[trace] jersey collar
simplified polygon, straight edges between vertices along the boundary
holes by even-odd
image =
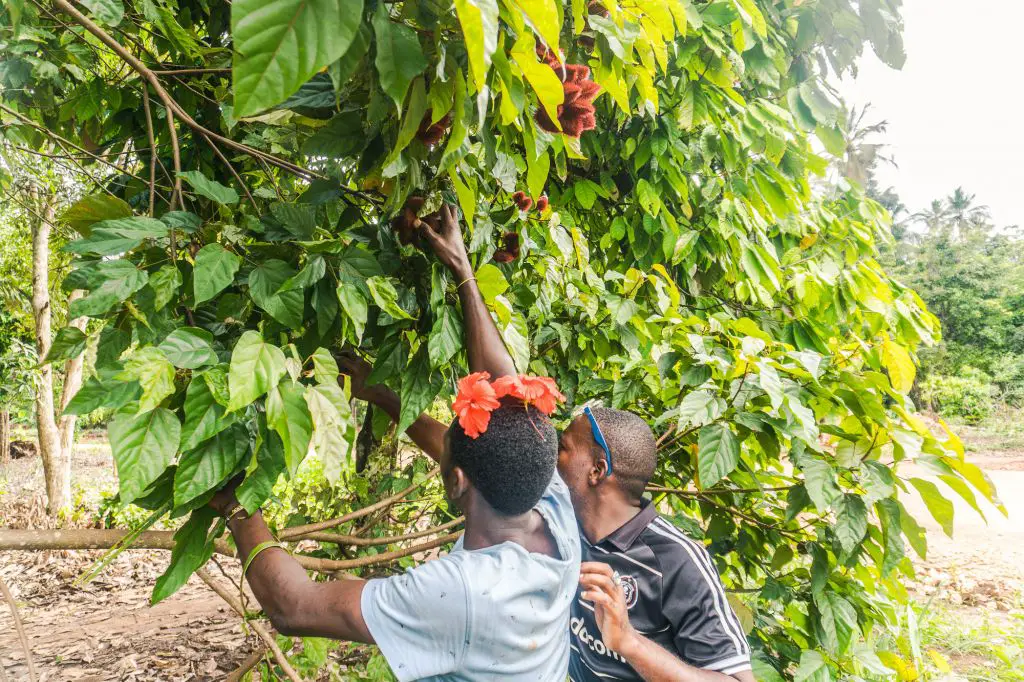
[[[596,544],[609,543],[619,551],[625,551],[633,545],[643,531],[657,515],[657,511],[650,500],[642,499],[640,511],[631,519]]]

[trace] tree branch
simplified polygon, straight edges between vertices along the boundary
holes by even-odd
[[[424,537],[442,532],[460,524],[466,519],[463,515],[453,520],[441,525],[416,532],[398,536],[369,538],[326,532],[311,532],[296,539],[313,540],[321,542],[328,542],[340,545],[363,546],[374,546],[394,544]]]
[[[13,621],[23,647],[26,658],[26,662],[29,673],[29,679],[34,682],[38,679],[37,673],[35,668],[30,645],[22,623],[17,605],[5,582],[0,577],[0,591],[11,610]]]
[[[147,85],[142,83],[142,87],[144,110],[147,127],[147,135],[150,147],[150,165],[149,188],[149,213],[150,217],[155,217],[155,197],[156,175],[156,159],[157,161],[155,138],[153,122],[151,111],[149,94]]]

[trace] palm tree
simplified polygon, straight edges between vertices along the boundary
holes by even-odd
[[[948,215],[958,232],[981,226],[987,226],[991,221],[991,215],[989,207],[982,205],[974,205],[976,195],[966,192],[962,187],[958,187],[946,200],[948,208]]]
[[[870,137],[887,132],[888,123],[885,119],[869,125],[865,125],[865,119],[871,105],[867,104],[859,110],[855,106],[848,112],[846,124],[846,148],[844,157],[839,163],[839,170],[843,177],[866,188],[878,163],[883,162],[896,166],[893,156],[884,156],[880,153],[889,145],[881,143],[868,142]]]

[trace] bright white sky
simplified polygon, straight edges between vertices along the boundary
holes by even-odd
[[[904,0],[906,64],[901,72],[885,67],[867,46],[856,81],[845,80],[839,88],[850,104],[873,104],[864,123],[889,120],[888,133],[877,140],[887,142],[899,168],[880,166],[878,175],[881,187],[894,186],[911,213],[927,207],[933,199],[945,196],[959,185],[975,195],[977,203],[990,206],[996,226],[1024,225],[1024,59],[1020,51],[1024,11],[1024,0]]]

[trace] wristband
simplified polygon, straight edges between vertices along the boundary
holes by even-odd
[[[248,513],[243,505],[238,503],[232,507],[224,517],[229,524],[238,514],[242,512],[247,512],[244,520],[252,517]]]
[[[456,289],[457,291],[465,284],[471,281],[476,281],[476,277],[474,276],[470,276],[470,277],[464,280],[457,285]]]
[[[244,563],[239,583],[239,591],[242,595],[242,586],[248,569],[256,557],[263,551],[274,547],[282,549],[287,552],[287,550],[283,544],[275,540],[270,540],[259,543],[249,554]]]

